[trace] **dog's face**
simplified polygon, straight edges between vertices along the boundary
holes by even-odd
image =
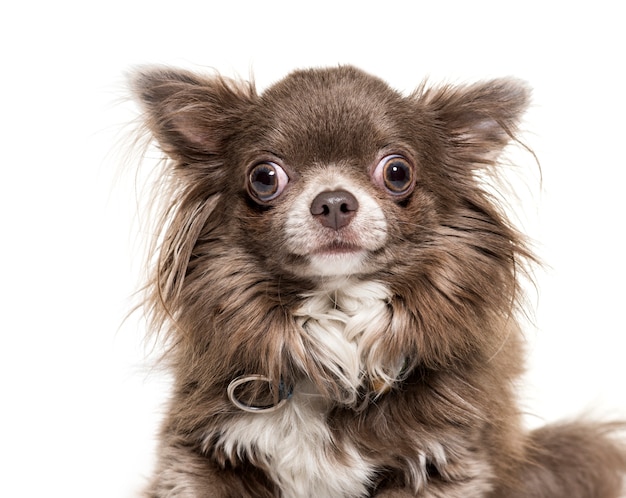
[[[256,138],[244,150],[232,151],[238,156],[232,167],[237,168],[241,186],[238,217],[243,231],[252,243],[251,248],[262,248],[261,256],[276,262],[280,267],[302,276],[325,277],[370,273],[386,266],[390,257],[388,248],[411,236],[415,226],[426,222],[414,206],[425,203],[421,185],[418,181],[420,160],[409,130],[403,129],[401,123],[412,120],[401,97],[376,79],[363,79],[360,73],[345,72],[343,78],[313,79],[307,73],[295,75],[269,90],[246,122],[243,134]]]
[[[476,171],[494,162],[527,102],[527,90],[516,81],[500,80],[466,88],[445,88],[435,91],[419,91],[406,98],[381,81],[354,68],[342,68],[295,72],[258,97],[253,89],[217,78],[203,79],[189,73],[158,70],[138,75],[134,85],[149,114],[149,126],[167,154],[176,161],[176,169],[197,195],[221,195],[222,224],[229,226],[232,243],[254,257],[272,273],[311,278],[370,274],[382,271],[395,271],[430,257],[424,252],[460,207],[466,207],[476,189]]]

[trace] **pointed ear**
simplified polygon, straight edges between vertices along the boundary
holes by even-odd
[[[256,95],[253,85],[238,82],[218,76],[210,77],[203,77],[190,72],[166,68],[141,68],[130,76],[131,87],[135,97],[141,104],[145,112],[145,123],[165,153],[176,160],[187,161],[205,160],[210,156],[218,155],[223,151],[224,143],[232,132],[238,120],[252,103]]]
[[[502,150],[515,136],[522,117],[530,102],[531,90],[525,82],[511,78],[502,78],[466,86],[448,86],[424,91],[418,98],[434,116],[437,122],[453,145],[458,159],[476,164],[494,164]]]

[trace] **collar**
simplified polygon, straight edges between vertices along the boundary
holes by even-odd
[[[228,398],[235,407],[245,412],[258,414],[274,412],[282,408],[293,397],[294,388],[292,385],[288,386],[281,379],[279,383],[278,401],[274,404],[257,406],[246,403],[238,399],[236,391],[238,387],[251,382],[266,382],[272,386],[273,384],[270,378],[259,374],[238,377],[229,383],[227,390]],[[370,379],[370,386],[376,398],[388,393],[396,383],[406,378],[409,368],[409,359],[404,357],[395,380],[379,378],[374,378]]]
[[[266,382],[272,385],[272,381],[268,377],[261,375],[247,375],[235,379],[228,384],[227,392],[229,399],[233,405],[243,411],[256,414],[273,412],[279,410],[293,396],[293,386],[286,386],[281,378],[279,383],[279,392],[278,400],[274,405],[256,406],[245,403],[238,399],[236,391],[238,387],[251,382]]]

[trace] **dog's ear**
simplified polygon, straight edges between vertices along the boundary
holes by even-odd
[[[188,71],[158,68],[140,68],[130,76],[131,87],[136,98],[141,104],[145,112],[145,123],[165,153],[174,159],[184,162],[202,161],[221,153],[224,145],[244,112],[252,103],[256,95],[253,85],[236,81],[218,76],[210,77],[202,77]]]
[[[485,164],[489,165],[495,162],[503,148],[514,138],[522,117],[530,102],[531,91],[528,85],[523,81],[511,78],[502,78],[474,84],[469,86],[448,86],[416,92],[416,97],[434,117],[438,127],[452,146],[451,153],[461,160],[476,165]]]

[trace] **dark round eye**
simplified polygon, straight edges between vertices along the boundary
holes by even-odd
[[[376,183],[392,194],[397,195],[402,195],[408,193],[412,188],[414,184],[413,179],[413,167],[405,158],[399,155],[391,155],[383,158],[374,170],[373,177]]]
[[[288,176],[282,168],[273,162],[264,162],[256,165],[252,168],[249,174],[248,183],[250,193],[257,199],[263,202],[269,201],[279,196],[283,191],[289,180]]]

